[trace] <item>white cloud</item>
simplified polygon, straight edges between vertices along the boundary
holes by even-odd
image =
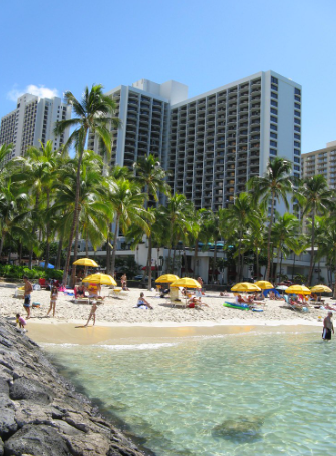
[[[27,86],[26,85],[26,89],[20,90],[15,87],[12,90],[8,92],[7,97],[9,99],[16,102],[18,97],[19,97],[25,93],[28,93],[43,98],[52,98],[58,96],[58,90],[54,88],[54,89],[47,88],[42,85],[38,86],[32,84]]]

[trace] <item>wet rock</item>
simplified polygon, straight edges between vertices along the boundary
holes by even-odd
[[[4,407],[6,408],[1,407],[4,404],[0,404],[0,410],[1,410],[0,417],[0,437],[4,439],[8,438],[8,437],[18,430],[18,426],[15,420],[15,411],[8,407]]]
[[[48,404],[52,402],[53,398],[53,394],[51,390],[35,381],[35,380],[23,378],[17,378],[10,387],[10,392],[9,392],[11,400],[25,400],[32,401],[39,404]]]
[[[215,437],[220,437],[225,439],[230,440],[241,442],[249,441],[261,438],[260,432],[263,424],[263,418],[259,417],[247,417],[241,416],[236,419],[230,419],[226,420],[222,423],[214,427],[212,432]]]
[[[3,456],[4,454],[4,447],[3,442],[0,436],[0,456]]]
[[[34,456],[70,456],[71,453],[65,441],[55,429],[51,427],[43,425],[36,426],[32,425],[27,425],[22,428],[6,441],[4,446],[6,454],[13,456],[20,456],[24,454],[28,454]]]

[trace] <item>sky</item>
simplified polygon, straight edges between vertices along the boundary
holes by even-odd
[[[15,109],[17,96],[27,91],[42,96],[61,95],[68,89],[78,98],[85,87],[100,82],[107,91],[121,84],[130,85],[143,77],[159,83],[172,79],[188,85],[190,98],[257,72],[272,70],[302,85],[302,153],[325,147],[325,143],[336,140],[336,117],[334,113],[336,104],[336,35],[335,30],[336,2],[332,0],[283,0],[279,1],[259,0],[169,0],[126,0],[122,1],[108,0],[60,0],[56,1],[26,0],[3,0],[1,5],[0,32],[1,47],[0,54],[0,117]]]

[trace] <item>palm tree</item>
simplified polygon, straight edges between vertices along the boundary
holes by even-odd
[[[2,172],[3,169],[5,165],[5,160],[12,151],[13,149],[13,144],[3,144],[0,148],[0,171]]]
[[[166,173],[161,166],[158,160],[150,153],[148,156],[139,158],[133,165],[135,173],[134,179],[135,181],[146,195],[145,207],[148,208],[148,203],[151,196],[156,203],[158,200],[158,193],[168,194],[170,189],[165,180],[166,176]],[[146,267],[147,271],[149,290],[151,285],[151,255],[152,251],[151,246],[151,239],[148,239],[148,254]]]
[[[126,179],[119,179],[115,180],[110,178],[108,181],[108,198],[112,206],[114,214],[114,222],[115,226],[114,231],[114,237],[111,264],[111,275],[114,275],[116,247],[116,243],[120,225],[122,230],[125,234],[128,227],[133,223],[139,226],[144,230],[146,234],[149,232],[149,227],[146,219],[149,216],[143,206],[145,195],[139,191],[139,188],[137,184]],[[111,212],[111,221],[113,217]]]
[[[311,249],[310,264],[308,280],[308,285],[311,285],[313,271],[315,250],[315,218],[317,214],[325,214],[327,210],[331,205],[333,192],[329,190],[326,178],[321,175],[317,175],[303,179],[296,195],[298,201],[303,208],[303,216],[309,214],[311,221]]]
[[[334,268],[334,278],[333,297],[336,298],[336,223],[334,218],[323,218],[319,224],[320,228],[320,232],[316,236],[319,247],[317,254],[318,259],[325,257],[330,266]]]
[[[271,199],[271,209],[269,219],[267,247],[267,267],[265,279],[267,281],[269,280],[271,260],[271,234],[274,217],[274,213],[275,201],[283,200],[287,208],[289,208],[287,194],[292,191],[293,185],[290,176],[292,165],[288,160],[280,157],[276,157],[268,163],[267,170],[264,176],[262,177],[257,176],[250,179],[248,183],[248,187],[253,193],[255,200],[261,200],[266,204]]]
[[[93,133],[97,134],[104,144],[105,149],[110,153],[111,147],[111,135],[108,127],[112,122],[113,128],[118,128],[120,124],[120,120],[114,117],[110,117],[113,112],[116,108],[115,102],[107,96],[103,95],[102,89],[102,85],[92,85],[91,91],[86,87],[81,101],[78,101],[74,95],[70,92],[66,92],[64,96],[66,102],[72,106],[73,111],[77,117],[70,119],[57,122],[54,131],[55,135],[60,135],[69,127],[74,129],[67,142],[67,146],[74,143],[78,159],[77,166],[76,184],[75,205],[72,224],[70,234],[66,262],[64,272],[64,280],[66,280],[70,261],[71,249],[72,243],[77,226],[79,213],[78,214],[80,185],[81,164],[89,130]]]
[[[293,245],[292,240],[296,237],[299,224],[299,220],[292,214],[286,213],[278,217],[272,228],[272,232],[271,236],[273,241],[273,247],[277,247],[277,266],[279,266],[279,271],[281,275],[283,252],[284,248],[288,247],[289,249]],[[274,278],[276,278],[276,274],[274,272]]]
[[[243,277],[244,258],[242,250],[243,242],[243,237],[244,233],[247,229],[249,224],[257,219],[257,214],[254,207],[251,195],[243,191],[236,199],[232,206],[231,204],[227,211],[227,219],[231,222],[232,226],[232,230],[237,233],[238,237],[238,261],[237,280],[240,281]]]

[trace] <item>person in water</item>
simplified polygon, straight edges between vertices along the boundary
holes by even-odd
[[[323,323],[323,327],[322,338],[324,340],[331,340],[331,331],[334,335],[334,330],[332,320],[331,322],[332,312],[328,312],[327,318],[326,316]]]

